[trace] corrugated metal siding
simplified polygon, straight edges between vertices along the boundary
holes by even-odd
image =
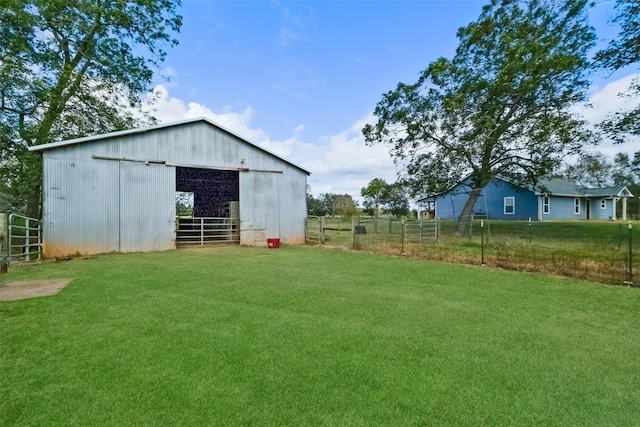
[[[304,219],[306,215],[306,173],[238,138],[204,122],[196,122],[142,133],[54,148],[43,153],[45,172],[44,188],[45,192],[44,210],[45,256],[66,255],[77,252],[85,254],[118,251],[150,251],[174,248],[175,230],[175,166],[214,168],[245,168],[283,172],[239,172],[240,194],[241,243],[247,245],[266,245],[266,238],[279,237],[283,243],[304,243]],[[97,156],[137,160],[162,161],[168,165],[96,159],[91,156]]]
[[[305,219],[307,214],[306,197],[306,176],[302,180],[298,175],[291,173],[286,173],[280,177],[279,193],[278,194],[280,206],[279,213],[279,232],[281,241],[286,244],[305,244],[305,239],[304,233]]]
[[[90,160],[80,161],[76,159],[65,160],[59,159],[51,159],[45,152],[44,161],[44,175],[43,226],[44,252],[46,256],[63,256],[78,253],[82,254],[103,253],[119,251],[119,242],[118,233],[119,227],[118,196],[119,190],[117,186],[99,184],[118,180],[118,162],[112,162],[97,164]]]
[[[162,165],[125,162],[120,162],[120,207],[119,211],[120,231],[120,252],[140,252],[166,250],[173,248],[175,244],[175,168]]]

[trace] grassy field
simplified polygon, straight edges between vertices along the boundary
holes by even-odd
[[[73,277],[73,282],[56,296],[0,304],[0,424],[5,425],[172,425],[399,425],[558,425],[627,426],[640,424],[640,339],[640,290],[473,267],[435,263],[326,248],[285,246],[277,250],[235,247],[185,250],[148,254],[113,255],[12,269],[2,280]]]

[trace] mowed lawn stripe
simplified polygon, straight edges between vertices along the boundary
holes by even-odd
[[[186,250],[147,254],[109,255],[83,260],[15,268],[3,280],[73,277],[74,281],[56,296],[0,304],[1,417],[6,425],[428,425],[438,424],[477,425],[635,425],[640,417],[640,371],[635,356],[640,353],[640,294],[638,290],[511,272],[426,262],[324,248],[284,246],[277,250],[236,247]]]

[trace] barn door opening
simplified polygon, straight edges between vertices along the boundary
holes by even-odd
[[[196,245],[239,243],[240,238],[239,229],[239,171],[176,167],[176,209],[177,213],[176,224],[176,245],[180,247]]]

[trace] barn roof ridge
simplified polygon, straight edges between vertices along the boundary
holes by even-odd
[[[293,166],[309,175],[311,174],[309,171],[275,153],[253,142],[233,131],[223,126],[204,116],[193,118],[178,121],[163,123],[147,127],[135,128],[118,131],[59,141],[28,147],[29,151],[44,151],[61,147],[95,141],[99,140],[155,131],[160,129],[172,127],[199,122],[204,122],[219,129],[264,152]]]

